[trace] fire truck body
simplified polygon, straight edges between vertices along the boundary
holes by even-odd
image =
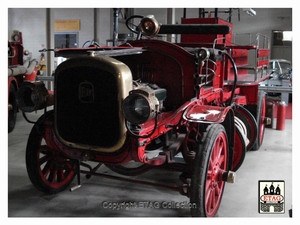
[[[17,113],[18,109],[16,95],[19,85],[25,81],[35,81],[36,76],[38,71],[36,68],[37,62],[36,60],[28,60],[24,61],[24,55],[28,55],[28,51],[24,51],[22,33],[18,31],[14,31],[11,36],[11,40],[8,41],[8,132],[12,132],[15,126]]]
[[[97,169],[103,164],[115,172],[129,176],[138,175],[154,167],[167,168],[182,172],[180,179],[183,183],[179,189],[181,194],[185,195],[198,206],[190,211],[193,216],[211,217],[215,215],[221,202],[225,182],[233,182],[235,173],[242,164],[247,150],[260,148],[263,138],[265,119],[265,94],[258,91],[258,83],[267,77],[265,73],[258,78],[257,73],[251,75],[252,81],[247,80],[248,74],[237,72],[248,59],[245,51],[255,46],[241,47],[233,46],[231,24],[219,19],[202,21],[196,20],[192,23],[184,19],[181,25],[159,25],[153,16],[134,16],[126,21],[128,28],[137,34],[137,40],[130,41],[120,46],[110,47],[92,46],[80,49],[56,49],[55,54],[69,59],[59,65],[55,71],[54,94],[46,90],[40,82],[30,83],[18,91],[19,107],[26,112],[31,112],[53,104],[55,109],[47,112],[35,123],[28,140],[26,155],[26,162],[28,174],[35,187],[48,193],[57,193],[67,188],[77,173],[78,185],[72,191],[81,185],[80,174],[97,175]],[[158,34],[181,34],[181,43],[171,43],[153,38]],[[141,18],[140,24],[133,29],[129,25],[129,21],[135,18]],[[93,168],[86,162],[99,162],[97,166]],[[137,167],[126,167],[127,163],[136,162]]]

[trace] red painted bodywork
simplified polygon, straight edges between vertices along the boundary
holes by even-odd
[[[130,41],[130,48],[135,47],[147,50],[142,54],[127,56],[117,56],[116,59],[126,64],[130,69],[134,80],[142,80],[149,83],[157,84],[158,86],[167,88],[168,92],[168,97],[164,100],[164,105],[169,111],[159,114],[156,130],[152,135],[146,138],[135,138],[129,137],[125,144],[120,150],[110,154],[103,153],[90,150],[82,151],[70,148],[65,146],[56,138],[52,128],[47,132],[48,145],[56,145],[52,148],[59,149],[73,158],[81,158],[85,155],[92,155],[93,161],[100,161],[104,163],[117,164],[123,164],[131,160],[153,165],[160,165],[166,163],[169,158],[162,155],[150,160],[147,159],[146,148],[153,140],[168,132],[174,127],[180,127],[189,122],[214,123],[223,123],[231,108],[223,105],[230,99],[232,91],[233,70],[228,60],[216,62],[216,75],[211,83],[195,91],[194,74],[198,72],[195,68],[195,60],[194,55],[185,50],[184,47],[204,46],[209,47],[215,46],[221,49],[229,49],[233,57],[238,65],[248,63],[248,51],[257,46],[232,46],[232,25],[229,23],[218,18],[198,18],[196,19],[183,19],[182,24],[212,23],[225,24],[230,27],[230,32],[226,35],[203,35],[199,34],[195,35],[186,34],[182,36],[181,42],[176,44],[157,40],[145,39]],[[238,83],[234,91],[235,95],[233,100],[236,104],[241,105],[257,104],[258,83],[262,80],[260,80]],[[95,50],[95,47],[78,49],[60,49],[56,50],[56,55],[72,55],[81,54],[89,50]],[[139,136],[150,134],[154,127],[154,118],[140,125]],[[119,46],[113,47],[101,47],[102,50],[123,49],[129,48],[127,44]],[[199,115],[208,113],[205,119],[197,119],[197,116],[192,119],[192,115]],[[239,75],[242,80],[250,75],[242,71]],[[268,50],[262,51],[265,56]],[[214,65],[209,65],[210,68],[214,68]],[[213,41],[217,38],[216,42]]]
[[[238,46],[232,44],[233,37],[231,24],[218,18],[198,18],[194,19],[182,19],[183,26],[176,26],[177,31],[183,27],[190,31],[194,28],[206,29],[210,26],[188,26],[190,24],[218,24],[223,26],[211,26],[212,30],[226,25],[230,28],[228,33],[220,31],[202,34],[181,33],[181,42],[173,43],[152,38],[141,38],[129,41],[119,46],[91,46],[86,48],[62,49],[55,49],[55,55],[70,58],[58,66],[55,73],[54,88],[55,92],[49,92],[45,95],[45,89],[41,90],[42,101],[43,106],[54,105],[54,110],[46,113],[46,117],[41,117],[33,134],[37,135],[35,130],[43,130],[38,138],[43,138],[46,144],[41,146],[30,134],[34,147],[26,149],[36,158],[36,152],[49,153],[49,157],[38,158],[38,168],[32,168],[33,183],[49,192],[48,186],[37,182],[35,170],[41,171],[39,176],[47,180],[47,173],[43,174],[42,164],[46,161],[54,167],[53,172],[62,170],[58,161],[68,159],[72,168],[75,160],[80,165],[90,169],[87,174],[94,174],[99,167],[90,168],[85,161],[92,161],[115,169],[122,174],[131,176],[141,169],[124,169],[123,165],[131,161],[140,163],[147,168],[155,166],[169,167],[182,173],[181,179],[184,183],[180,192],[190,198],[190,187],[198,198],[197,186],[189,187],[188,178],[198,181],[192,174],[200,168],[207,167],[210,174],[201,174],[207,182],[213,189],[220,184],[217,195],[205,196],[202,201],[217,199],[216,206],[220,204],[224,184],[230,170],[236,171],[242,163],[246,152],[246,139],[250,140],[252,148],[258,138],[262,142],[264,125],[265,109],[258,101],[260,97],[258,87],[262,80],[267,79],[268,75],[259,73],[267,65],[269,50],[259,48],[258,45]],[[129,117],[146,116],[146,120],[138,120],[137,124],[126,118],[125,110],[129,108],[131,113]],[[136,91],[140,94],[142,90],[147,94],[131,101],[126,98]],[[252,50],[256,52],[255,66],[249,67],[249,54]],[[148,92],[140,87],[148,84],[153,90]],[[144,108],[152,113],[156,115],[151,117],[144,113]],[[218,207],[213,206],[214,211],[207,216],[213,216]],[[159,154],[151,155],[153,150],[159,150]],[[156,93],[163,95],[163,100],[159,99]],[[206,163],[198,156],[208,158]],[[257,109],[261,109],[261,114],[257,116]],[[182,154],[181,160],[175,157]],[[166,25],[165,30],[173,27]],[[150,104],[141,104],[141,100]],[[36,163],[29,160],[31,166]],[[55,178],[52,185],[56,186]],[[33,96],[27,95],[27,100]],[[248,72],[253,69],[254,74]],[[210,151],[216,152],[210,155]]]

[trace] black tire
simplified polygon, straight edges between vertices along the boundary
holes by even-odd
[[[259,150],[259,149],[261,146],[263,141],[265,129],[265,125],[266,107],[266,95],[264,91],[259,91],[258,96],[258,100],[256,114],[256,119],[258,128],[258,132],[256,140],[251,150]]]
[[[203,217],[213,217],[215,216],[220,205],[225,185],[225,181],[223,180],[224,172],[228,170],[228,161],[229,155],[228,148],[228,140],[225,129],[221,124],[213,124],[208,127],[204,136],[203,143],[199,145],[199,148],[196,154],[195,162],[191,182],[191,191],[190,200],[192,205],[191,212],[192,216]]]
[[[8,111],[8,133],[12,132],[14,129],[16,124],[17,112],[18,109],[17,104],[16,94],[16,90],[13,84],[10,84],[10,90],[8,103],[11,104],[12,109]]]
[[[50,111],[45,114],[39,118],[39,119],[33,127],[29,136],[26,151],[26,162],[27,172],[30,179],[33,185],[39,190],[44,192],[48,194],[55,194],[64,190],[68,187],[73,180],[76,174],[77,168],[77,163],[61,155],[59,151],[50,147],[46,145],[45,140],[45,135],[44,120],[53,120],[53,111]]]

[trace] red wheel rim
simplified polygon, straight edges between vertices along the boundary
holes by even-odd
[[[214,146],[212,150],[211,155],[209,162],[206,181],[205,208],[207,216],[211,217],[215,215],[219,207],[221,200],[225,184],[222,178],[227,168],[227,140],[225,132],[221,132],[215,142]]]
[[[57,151],[51,149],[46,145],[40,144],[39,148],[37,152],[37,156],[38,168],[40,176],[44,184],[51,188],[56,189],[61,187],[67,184],[74,176],[76,168],[76,162],[68,159],[59,155]]]

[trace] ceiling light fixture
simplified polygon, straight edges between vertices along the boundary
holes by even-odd
[[[251,16],[255,16],[256,15],[256,11],[251,8],[243,8],[243,11],[249,15]]]

